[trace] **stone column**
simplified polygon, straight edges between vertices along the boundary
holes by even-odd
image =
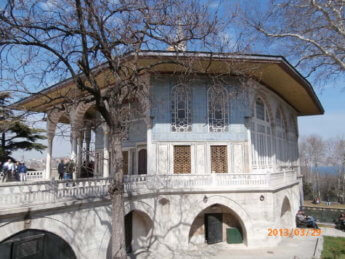
[[[90,150],[91,134],[91,128],[88,126],[85,131],[84,133],[85,143],[86,154],[85,158],[87,165],[89,164],[90,160]]]
[[[75,165],[76,164],[77,154],[78,150],[76,149],[78,148],[77,145],[77,138],[78,140],[77,132],[73,129],[72,128],[71,137],[71,152],[70,159],[74,161]],[[73,174],[73,179],[76,179],[77,177],[76,170]]]
[[[83,134],[79,134],[77,138],[77,158],[76,169],[77,177],[79,177],[81,172],[82,160],[82,156],[83,140]]]
[[[49,134],[48,132],[48,141],[47,150],[46,165],[45,178],[48,180],[50,180],[51,176],[51,164],[52,154],[53,142],[54,134]]]
[[[104,146],[103,155],[103,177],[109,177],[109,164],[110,160],[109,151],[109,128],[107,125],[103,125],[103,148]]]

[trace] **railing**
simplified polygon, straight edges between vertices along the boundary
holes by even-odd
[[[0,188],[0,208],[22,207],[45,204],[51,204],[55,203],[79,200],[95,198],[100,198],[108,196],[108,190],[110,179],[108,178],[96,178],[94,179],[83,179],[73,180],[53,181],[49,181],[30,183],[23,183],[3,185]]]
[[[210,188],[221,188],[225,187],[238,188],[250,188],[273,187],[289,184],[297,181],[297,175],[295,171],[285,171],[281,172],[268,174],[266,173],[254,174],[256,173],[242,174],[234,174],[228,173],[228,174],[192,175],[139,175],[125,176],[124,183],[125,191],[136,191],[148,189],[150,190],[155,189],[177,189],[181,188],[185,189]]]
[[[41,171],[28,171],[26,174],[26,180],[29,181],[35,181],[44,180],[45,178],[45,171],[43,170]]]
[[[219,190],[252,190],[278,187],[297,182],[297,174],[293,171],[285,171],[276,173],[266,174],[261,173],[237,174],[231,174],[185,175],[133,175],[124,177],[124,188],[125,192],[135,192],[148,193],[158,191],[168,191],[193,190],[197,191],[218,189]],[[72,201],[99,198],[109,198],[108,191],[111,178],[88,178],[86,179],[55,181],[48,181],[5,183],[0,188],[0,210],[10,209],[14,207],[23,207],[40,205],[53,206],[58,203]]]

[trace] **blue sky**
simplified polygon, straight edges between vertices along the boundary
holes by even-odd
[[[317,80],[309,79],[312,84],[317,86],[315,90],[325,110],[325,114],[320,116],[305,116],[299,118],[299,128],[300,136],[303,136],[313,134],[317,134],[325,138],[329,138],[339,136],[345,136],[345,86],[344,88],[345,77],[341,78],[338,78],[337,82],[331,81],[320,84]],[[215,10],[218,10],[221,14],[219,15],[226,15],[226,8],[219,7],[219,2],[221,2],[224,6],[233,8],[239,6],[242,8],[254,7],[252,10],[259,13],[267,7],[268,0],[250,0],[252,1],[244,0],[219,1],[217,0],[202,0]],[[260,54],[266,54],[279,55],[283,46],[279,45],[272,45],[270,49],[263,43],[253,42],[251,51]],[[70,150],[70,145],[69,141],[59,138],[55,138],[54,145],[53,156],[59,157],[68,154]],[[244,30],[239,26],[231,26],[224,34],[225,36],[230,38],[230,44],[232,36],[235,40],[237,34]],[[46,156],[37,152],[25,152],[25,158],[38,158]],[[13,155],[18,159],[22,159],[23,152],[17,152]],[[323,87],[318,89],[319,85],[323,85]],[[293,60],[289,60],[293,66]],[[302,73],[303,75],[303,71],[299,70]]]

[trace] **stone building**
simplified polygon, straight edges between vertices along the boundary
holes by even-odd
[[[301,177],[299,173],[297,116],[323,114],[323,109],[311,86],[282,56],[240,55],[214,54],[195,52],[185,52],[178,57],[196,62],[196,72],[181,80],[174,66],[162,65],[153,72],[142,77],[150,87],[150,104],[147,111],[129,120],[128,136],[123,142],[126,202],[126,238],[128,249],[134,253],[144,250],[150,251],[192,249],[214,243],[229,241],[229,246],[244,247],[275,246],[280,240],[279,236],[275,238],[268,235],[268,228],[295,228],[295,215],[302,201]],[[108,127],[101,123],[101,119],[92,102],[69,105],[62,100],[47,104],[44,95],[52,96],[69,91],[77,99],[79,94],[72,80],[66,80],[21,101],[16,105],[22,108],[46,113],[48,144],[45,178],[50,179],[53,138],[58,123],[71,124],[71,155],[79,167],[85,160],[94,162],[94,179],[108,179],[112,173],[109,161]],[[165,60],[177,58],[170,51],[162,52],[142,52],[139,58],[146,62],[159,59]],[[235,240],[230,234],[231,229],[241,237]],[[74,180],[78,181],[79,171],[74,176]],[[109,223],[109,210],[108,216],[102,219]],[[210,67],[205,73],[205,66]],[[110,238],[109,231],[105,237]],[[219,78],[214,80],[214,74]]]

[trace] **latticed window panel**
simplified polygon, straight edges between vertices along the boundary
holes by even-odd
[[[174,173],[177,174],[187,174],[191,173],[191,147],[186,145],[187,146],[174,146]]]
[[[171,122],[172,127],[172,131],[177,132],[189,132],[192,130],[191,117],[191,90],[189,87],[180,85],[173,87],[171,97],[172,97],[171,110],[172,121]]]
[[[128,157],[128,151],[124,151],[122,152],[123,158],[123,174],[127,175],[128,173],[128,160],[129,162]]]
[[[224,132],[228,131],[229,117],[229,113],[228,94],[226,89],[223,86],[219,85],[214,87],[210,87],[208,90],[208,118],[209,128],[210,132]]]
[[[211,146],[211,171],[217,173],[226,173],[228,172],[227,159],[227,146]]]

